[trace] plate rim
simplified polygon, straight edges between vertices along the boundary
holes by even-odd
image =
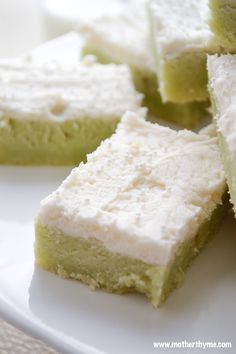
[[[75,340],[72,338],[69,339],[74,343],[67,343],[66,336],[60,335],[58,331],[56,331],[49,327],[42,324],[41,325],[39,321],[35,321],[29,317],[22,311],[21,311],[9,301],[5,297],[0,289],[0,317],[8,323],[25,334],[35,339],[43,342],[59,352],[62,352],[64,354],[108,354],[103,351],[83,342]]]

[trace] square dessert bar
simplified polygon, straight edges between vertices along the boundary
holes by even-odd
[[[134,88],[129,68],[124,65],[102,65],[97,63],[91,58],[85,58],[83,62],[65,64],[53,61],[40,65],[20,59],[0,61],[0,164],[36,165],[74,165],[85,159],[87,153],[92,152],[100,143],[104,139],[108,137],[113,133],[120,118],[128,110],[139,111],[142,100],[142,96]]]
[[[219,56],[215,55],[213,56],[208,56],[209,91],[210,91],[217,129],[219,137],[220,149],[223,163],[229,187],[230,196],[236,213],[236,109],[235,105],[236,99],[236,55],[225,55]]]
[[[163,103],[159,92],[155,65],[150,43],[148,19],[144,1],[137,1],[123,7],[115,14],[106,15],[92,20],[94,21],[87,21],[80,25],[79,31],[83,34],[84,38],[83,53],[96,55],[100,63],[107,63],[111,62],[118,63],[125,63],[130,67],[136,89],[144,94],[144,99],[143,104],[149,109],[149,113],[162,119],[174,122],[184,127],[191,128],[195,127],[206,115],[207,103],[203,103],[195,102],[184,104]]]
[[[181,283],[185,269],[203,246],[215,232],[226,208],[223,203],[226,190],[225,177],[219,154],[217,139],[184,130],[179,132],[145,121],[135,113],[127,112],[122,119],[114,135],[102,143],[97,150],[88,156],[86,164],[81,163],[62,184],[58,190],[42,201],[36,224],[35,252],[37,265],[62,277],[78,279],[88,284],[93,288],[100,288],[110,292],[120,293],[134,291],[145,294],[155,306],[159,306],[166,298],[169,292]]]
[[[236,17],[235,12],[228,11],[226,6],[219,5],[230,1],[184,0],[180,2],[173,0],[148,0],[148,7],[156,65],[160,88],[161,95],[164,102],[169,101],[179,103],[184,103],[194,101],[203,101],[208,98],[206,60],[206,53],[236,52],[236,43],[233,36],[224,37],[223,33],[228,32],[222,30],[222,23],[229,20],[228,24],[232,27],[232,31],[236,29]],[[217,34],[219,31],[225,39],[225,41],[219,39]]]

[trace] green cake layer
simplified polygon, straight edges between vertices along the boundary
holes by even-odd
[[[179,103],[183,103],[195,101],[206,101],[208,98],[206,60],[207,58],[205,53],[197,52],[185,52],[187,53],[182,53],[178,56],[171,59],[165,60],[162,65],[162,69],[161,73],[163,85],[162,87],[162,91],[165,97],[168,97],[168,101],[171,101]]]
[[[207,115],[207,109],[209,105],[209,101],[203,102],[193,102],[185,104],[163,103],[158,88],[157,78],[155,72],[144,70],[134,66],[129,65],[130,67],[135,87],[138,91],[144,94],[143,105],[148,108],[150,114],[165,120],[176,123],[182,127],[191,129],[197,126]],[[115,61],[109,58],[103,53],[97,49],[85,45],[83,49],[82,55],[95,55],[100,63],[107,64]],[[204,84],[205,86],[208,78],[204,78]],[[206,71],[204,67],[204,75]]]
[[[209,3],[211,14],[210,26],[216,37],[217,42],[224,47],[228,48],[232,47],[232,43],[236,43],[236,2],[233,0],[210,0]]]
[[[60,230],[52,229],[42,225],[36,220],[36,235],[35,248],[36,264],[46,270],[57,274],[65,278],[77,279],[89,285],[93,289],[100,288],[113,293],[139,292],[145,294],[150,300],[153,305],[157,307],[163,303],[171,290],[178,287],[181,283],[186,269],[199,251],[215,233],[227,209],[227,200],[223,205],[218,207],[213,213],[211,218],[201,226],[197,235],[193,239],[185,241],[178,249],[172,260],[168,265],[164,266],[148,264],[140,260],[114,253],[105,248],[100,241],[93,238],[86,239],[79,237],[72,237],[68,235],[64,235]]]
[[[69,120],[63,122],[41,121],[34,121],[6,118],[0,120],[0,164],[30,165],[76,165],[83,160],[85,160],[87,154],[95,150],[103,140],[109,137],[114,131],[119,120],[118,118],[113,120],[93,119]]]

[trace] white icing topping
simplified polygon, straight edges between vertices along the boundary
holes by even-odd
[[[109,250],[140,259],[148,263],[159,264],[165,264],[169,262],[180,242],[184,240],[195,236],[201,224],[211,217],[212,212],[221,201],[222,195],[225,190],[225,178],[221,162],[216,138],[210,138],[205,135],[198,135],[186,130],[176,132],[168,128],[146,122],[134,113],[127,112],[121,121],[115,134],[109,139],[103,142],[97,150],[88,156],[88,162],[73,170],[71,174],[56,191],[42,202],[39,217],[41,224],[61,230],[66,234],[76,237],[94,237],[101,241]]]
[[[213,34],[210,29],[208,23],[210,17],[210,13],[208,5],[208,0],[182,0],[181,2],[174,0],[149,0],[150,13],[151,15],[156,50],[160,56],[172,57],[177,55],[183,51],[187,51],[206,50],[213,38]]]
[[[224,137],[228,146],[230,152],[235,158],[236,150],[236,119],[235,121],[236,113],[236,55],[227,55],[219,56],[215,55],[213,56],[208,56],[208,66],[209,84],[211,92],[215,102],[217,111],[216,115],[217,121],[217,127]]]
[[[74,119],[95,118],[112,119],[121,117],[127,109],[137,111],[141,105],[142,95],[136,92],[133,85],[130,72],[128,67],[124,65],[103,65],[95,63],[93,60],[86,59],[82,62],[69,65],[54,62],[50,62],[40,65],[19,60],[0,60],[0,118],[27,119],[33,120],[37,119],[59,121]]]
[[[155,67],[153,58],[150,47],[149,38],[149,29],[144,0],[136,0],[127,5],[127,4],[118,12],[115,14],[101,16],[94,20],[85,22],[80,24],[79,29],[85,36],[85,47],[91,48],[97,50],[115,62],[123,62],[129,65],[133,65],[138,68],[150,71],[155,72]]]

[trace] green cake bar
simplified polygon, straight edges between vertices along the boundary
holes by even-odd
[[[91,54],[95,55],[101,63],[124,63],[130,66],[133,76],[133,78],[136,89],[144,94],[144,99],[143,104],[149,109],[149,113],[162,119],[174,122],[186,128],[194,128],[206,115],[206,109],[209,102],[196,102],[184,104],[163,103],[159,92],[155,66],[151,49],[149,35],[149,29],[144,1],[140,1],[126,5],[115,14],[103,16],[84,23],[79,29],[84,36],[83,55]]]
[[[235,0],[209,0],[209,5],[211,12],[211,16],[209,24],[215,36],[215,41],[223,47],[227,48],[231,48],[233,43],[234,46],[236,42],[236,4]]]
[[[148,8],[156,66],[160,87],[161,96],[164,102],[168,102],[185,103],[195,101],[203,101],[208,99],[206,60],[206,53],[236,52],[236,44],[233,33],[236,31],[236,25],[235,5],[228,7],[229,1],[215,1],[201,0],[197,1],[191,0],[184,0],[180,2],[173,0],[148,0]]]
[[[220,56],[214,55],[216,56],[209,56],[208,61],[209,89],[211,95],[219,138],[220,148],[222,158],[228,183],[231,199],[236,213],[236,119],[235,121],[236,113],[236,109],[235,105],[236,99],[236,55],[224,55]]]
[[[137,291],[146,295],[155,307],[163,303],[171,290],[180,285],[186,268],[204,245],[214,234],[226,210],[224,202],[226,187],[224,173],[220,160],[217,139],[203,134],[199,135],[185,130],[177,132],[168,128],[147,122],[134,113],[127,112],[121,121],[114,135],[102,143],[96,151],[89,155],[86,163],[73,170],[71,174],[58,189],[43,201],[36,222],[35,256],[37,265],[63,277],[81,280],[93,289],[100,288],[110,292],[120,293]]]
[[[86,155],[96,149],[100,142],[108,137],[113,133],[120,118],[126,110],[139,110],[143,96],[135,91],[132,81],[130,72],[128,67],[124,65],[101,65],[88,58],[81,62],[65,64],[53,61],[42,64],[38,64],[21,59],[15,60],[0,60],[0,164],[30,165],[74,165],[85,159]]]

